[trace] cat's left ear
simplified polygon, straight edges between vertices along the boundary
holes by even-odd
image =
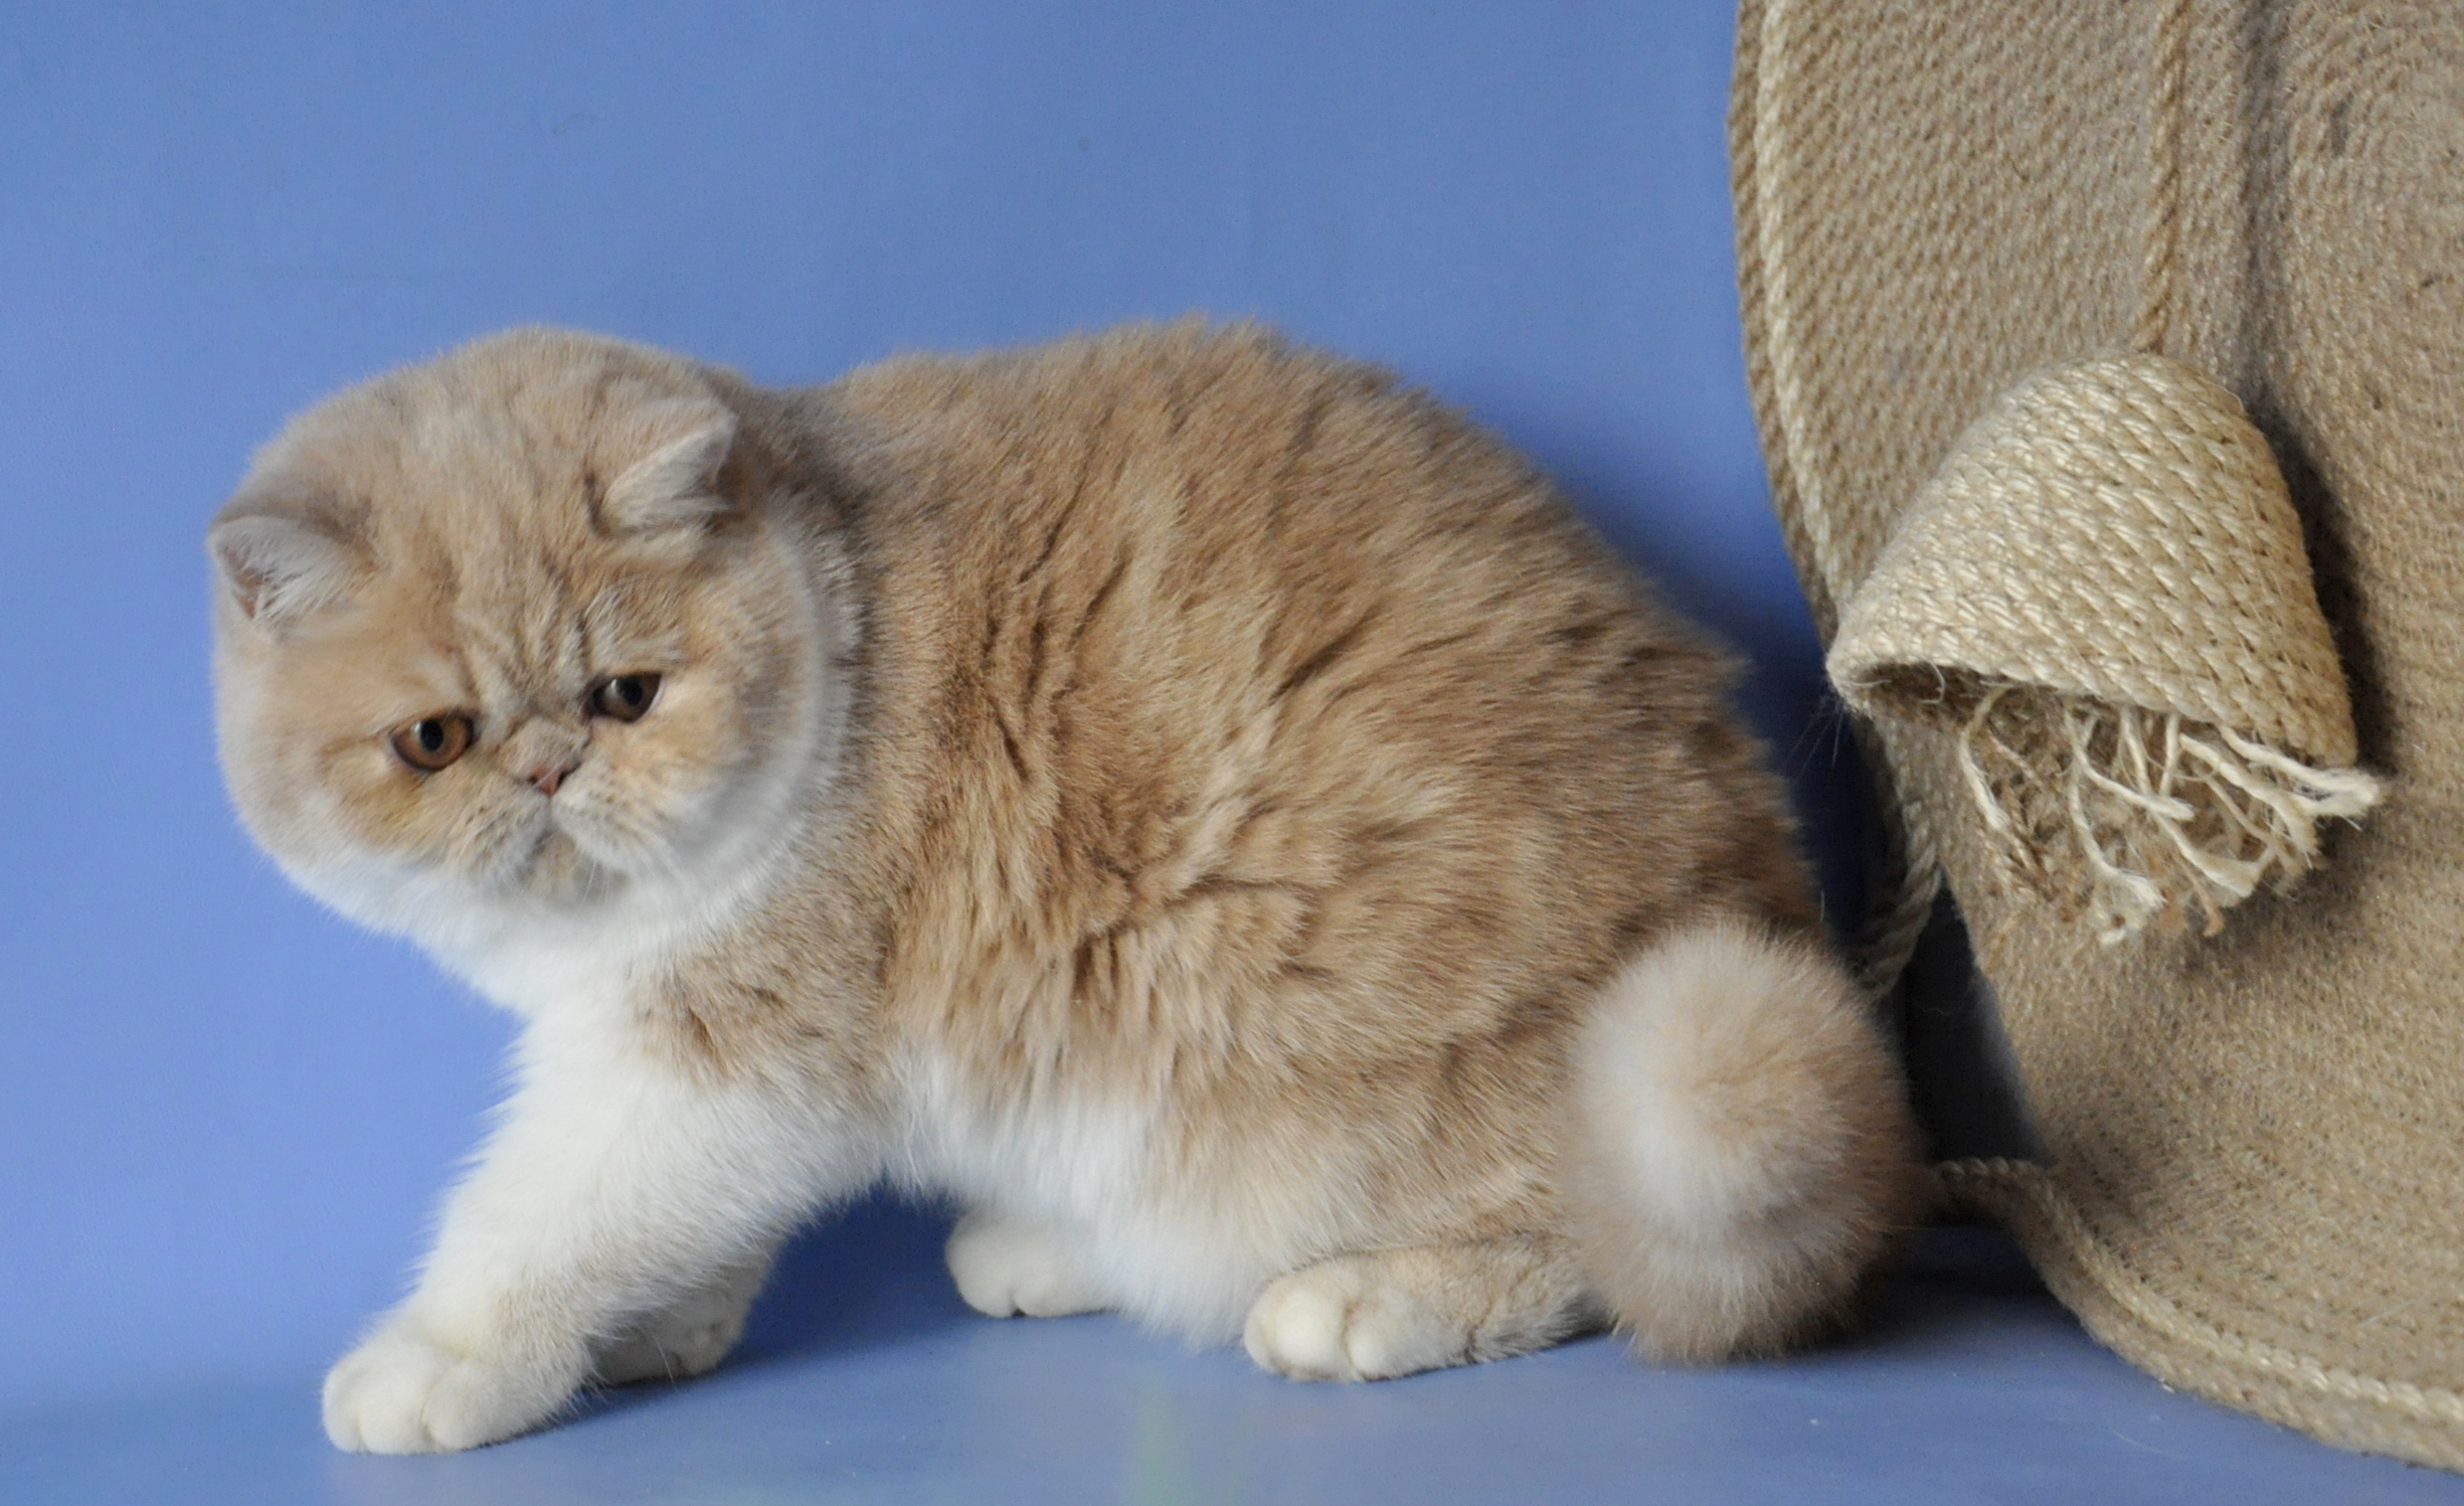
[[[244,616],[279,633],[315,611],[345,599],[369,567],[365,554],[351,542],[351,529],[330,509],[276,482],[246,487],[226,505],[208,531],[208,550],[230,599]]]
[[[605,523],[614,534],[659,541],[697,536],[733,507],[719,485],[720,472],[734,443],[739,425],[735,414],[713,401],[685,399],[659,403],[641,416],[640,428],[660,436],[649,454],[626,467],[608,487],[603,502]]]

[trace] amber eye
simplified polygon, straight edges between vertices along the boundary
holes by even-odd
[[[603,716],[629,723],[637,720],[654,704],[662,678],[658,673],[640,672],[613,677],[596,686],[589,697],[589,708],[593,715]]]
[[[447,713],[419,720],[398,729],[391,739],[393,750],[408,765],[425,772],[434,772],[453,763],[466,752],[473,739],[475,730],[471,717],[457,713]]]

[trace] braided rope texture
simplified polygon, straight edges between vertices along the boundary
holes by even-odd
[[[2133,350],[2161,353],[2168,334],[2173,305],[2177,300],[2182,245],[2183,118],[2187,85],[2188,54],[2193,9],[2188,0],[2161,0],[2151,67],[2149,222],[2139,309],[2132,340]]]
[[[2380,1379],[2324,1364],[2315,1357],[2220,1328],[2174,1302],[2116,1255],[2113,1246],[2088,1225],[2040,1166],[2000,1158],[1949,1161],[1934,1168],[1948,1206],[2004,1224],[2024,1240],[2051,1289],[2106,1344],[2166,1381],[2207,1393],[2215,1383],[2209,1369],[2182,1357],[2202,1356],[2227,1373],[2250,1372],[2283,1380],[2282,1388],[2251,1388],[2233,1399],[2247,1411],[2343,1444],[2464,1469],[2454,1434],[2464,1428],[2464,1391]]]
[[[2464,1471],[2464,8],[2442,0],[2293,6],[2241,0],[2011,0],[1982,12],[1947,0],[1744,0],[1730,125],[1748,369],[1777,510],[1818,624],[1833,641],[1974,421],[2035,373],[2137,345],[2215,375],[2277,457],[2297,533],[2216,541],[2244,563],[2210,564],[2175,533],[2221,534],[2210,517],[2137,518],[2132,568],[2163,589],[2124,632],[2103,618],[2111,526],[2085,527],[2089,555],[2039,549],[2035,568],[2067,577],[2045,617],[2072,645],[1956,644],[1973,668],[1879,677],[1925,712],[1871,723],[1886,809],[1912,873],[1938,860],[1992,987],[2045,1154],[2043,1164],[1943,1169],[1953,1200],[2008,1223],[2057,1293],[2105,1343],[2170,1383],[2338,1443]],[[2044,751],[2028,739],[2057,739],[2119,784],[2143,757],[2161,794],[2165,752],[2194,740],[2257,766],[2277,756],[2326,773],[2347,762],[2381,776],[2385,798],[2359,827],[2321,815],[2318,868],[2288,897],[2262,881],[2221,931],[2160,926],[2115,947],[2007,875],[2008,854],[1975,790],[2016,819],[2068,819],[2029,774]],[[2191,582],[2262,574],[2293,541],[2349,696],[2339,717],[2311,636],[2245,677],[2235,662],[2242,584],[2217,602]],[[2167,297],[2151,300],[2150,162],[2177,155]],[[2149,136],[2161,49],[2180,46],[2178,126],[2165,149]],[[2159,630],[2205,644],[2213,658],[2145,662],[2131,639]],[[2143,339],[2149,303],[2165,306],[2161,333]]]
[[[1830,673],[1850,706],[1870,716],[1947,720],[1961,728],[1961,774],[1990,830],[2002,870],[2115,942],[2165,920],[2214,932],[2227,910],[2267,885],[2285,887],[2320,858],[2319,822],[2362,815],[2378,797],[2377,781],[2351,767],[2357,749],[2343,667],[2314,593],[2300,523],[2270,450],[2232,394],[2182,361],[2138,352],[2056,364],[2033,373],[1994,403],[1952,447],[1848,604],[1830,652]]]
[[[1961,436],[1909,510],[1846,610],[1829,658],[1834,679],[1860,709],[1921,705],[1925,666],[1937,666],[2232,728],[2310,758],[2349,764],[2357,754],[2345,677],[2314,592],[2301,527],[2271,453],[2233,396],[2186,365],[2157,355],[2122,355],[2054,365],[2034,373],[2001,398]]]

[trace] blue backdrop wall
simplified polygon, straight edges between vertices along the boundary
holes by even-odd
[[[1604,530],[1758,665],[1747,698],[1827,833],[1843,830],[1837,726],[1820,713],[1815,648],[1767,511],[1738,353],[1721,139],[1731,15],[1724,0],[1171,4],[1053,0],[740,5],[354,3],[130,6],[17,1],[0,16],[0,621],[13,714],[0,741],[0,1406],[197,1378],[312,1369],[399,1290],[434,1197],[475,1135],[507,1027],[401,947],[361,937],[289,892],[230,818],[214,769],[205,673],[203,522],[278,419],[335,386],[513,321],[568,322],[682,348],[776,382],[813,380],[905,347],[974,347],[1192,309],[1254,316],[1400,369],[1534,452]]]

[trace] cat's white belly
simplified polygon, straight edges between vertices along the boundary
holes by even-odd
[[[1309,1243],[1301,1231],[1243,1228],[1197,1189],[1169,1187],[1154,1152],[1155,1102],[1104,1101],[1058,1092],[1023,1096],[1005,1109],[987,1110],[948,1064],[917,1057],[905,1064],[904,1131],[892,1174],[916,1192],[955,1196],[969,1209],[1033,1228],[1041,1255],[1066,1257],[1101,1302],[1167,1330],[1212,1342],[1233,1336],[1261,1286],[1289,1266],[1292,1248]]]

